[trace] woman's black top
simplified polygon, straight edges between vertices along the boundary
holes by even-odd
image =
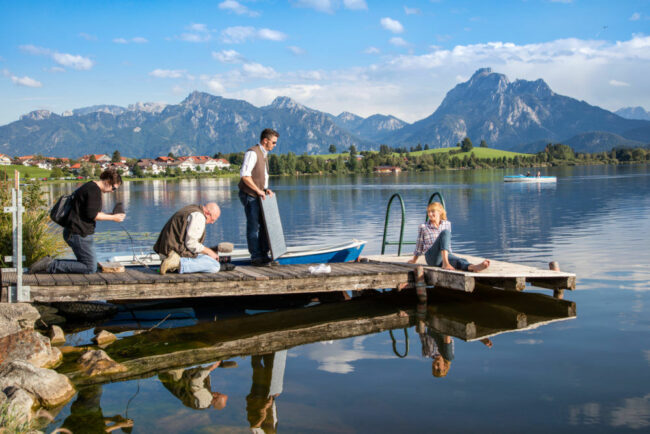
[[[96,224],[95,218],[102,208],[102,193],[100,187],[93,181],[89,181],[74,192],[74,198],[67,222],[67,227],[71,232],[85,237],[94,233]]]

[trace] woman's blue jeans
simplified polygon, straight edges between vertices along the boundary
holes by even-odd
[[[448,252],[448,261],[457,270],[467,271],[469,266],[469,262],[452,254],[451,251],[451,232],[448,230],[443,230],[434,242],[430,249],[425,254],[426,263],[431,266],[441,267],[443,262],[442,251],[445,250]]]
[[[93,234],[83,237],[81,235],[72,233],[66,227],[63,232],[64,241],[70,246],[77,260],[54,260],[48,267],[48,273],[63,273],[86,274],[95,273],[97,270],[97,262],[95,252],[93,246]]]

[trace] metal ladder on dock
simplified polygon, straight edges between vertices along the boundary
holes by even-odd
[[[383,234],[381,254],[384,255],[386,245],[398,245],[398,257],[401,253],[402,245],[414,245],[417,243],[413,241],[403,241],[403,237],[405,220],[405,208],[403,199],[400,193],[394,193],[389,200],[386,211],[384,231]],[[391,206],[393,201],[396,197],[398,198],[401,206],[401,224],[399,237],[399,241],[387,241],[386,239]],[[433,202],[437,196],[444,209],[446,209],[444,197],[440,192],[436,191],[430,197],[427,206]],[[425,218],[425,224],[428,220],[428,214]]]

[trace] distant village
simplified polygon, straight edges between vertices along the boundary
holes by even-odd
[[[124,176],[152,176],[187,172],[210,173],[217,171],[226,171],[230,169],[230,162],[223,158],[214,158],[206,156],[160,156],[154,159],[129,159],[122,156],[116,151],[112,156],[105,154],[88,154],[76,160],[67,158],[49,157],[37,155],[26,155],[13,158],[0,153],[0,166],[15,165],[30,166],[52,171],[54,178],[64,177],[71,175],[78,177],[90,177],[108,168],[114,168]]]

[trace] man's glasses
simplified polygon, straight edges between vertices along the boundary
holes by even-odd
[[[112,185],[111,187],[113,192],[117,190],[118,188],[118,186],[116,185]]]

